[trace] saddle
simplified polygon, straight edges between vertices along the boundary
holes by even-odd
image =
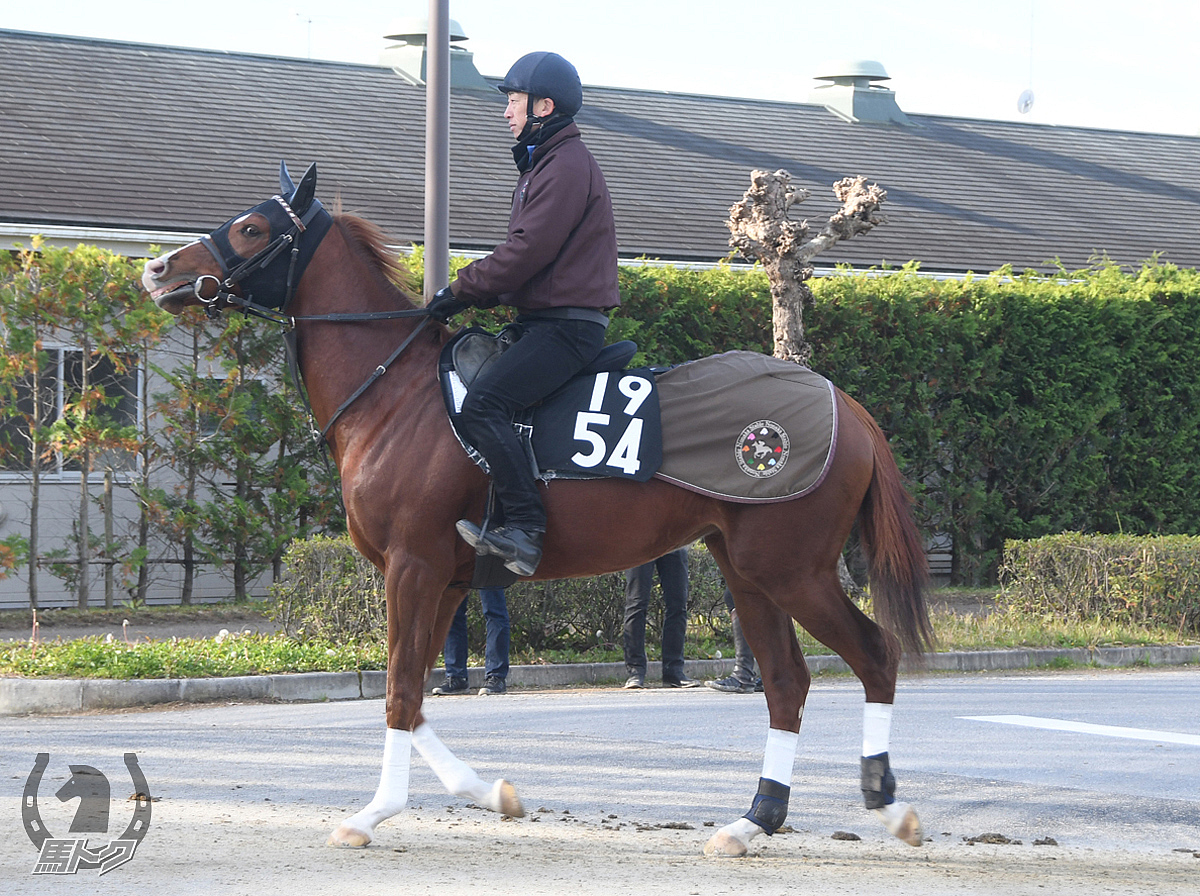
[[[622,369],[637,349],[627,341],[606,347],[588,368],[540,404],[522,413],[514,423],[536,476],[544,480],[622,477],[643,481],[655,477],[687,490],[734,503],[771,503],[801,498],[820,486],[832,464],[837,442],[838,404],[835,388],[827,379],[800,365],[751,352],[731,351],[668,368]],[[454,431],[467,454],[487,472],[486,462],[458,431],[457,418],[470,385],[515,338],[507,329],[496,335],[474,327],[456,336],[444,349],[438,369],[446,406]],[[478,582],[484,562],[497,558],[481,557],[475,567]]]

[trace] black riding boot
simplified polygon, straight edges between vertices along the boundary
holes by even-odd
[[[489,554],[503,558],[505,567],[520,576],[527,577],[535,572],[542,554],[543,532],[520,529],[512,527],[500,527],[483,532],[480,527],[467,520],[458,520],[456,528],[461,537],[476,550],[477,554]]]

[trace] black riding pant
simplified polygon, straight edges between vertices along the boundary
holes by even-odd
[[[522,325],[523,335],[500,355],[482,376],[473,383],[463,405],[459,420],[460,430],[486,459],[491,471],[496,494],[504,513],[504,525],[530,531],[546,531],[546,514],[537,490],[535,474],[512,426],[513,415],[547,397],[594,359],[604,346],[605,328],[601,323],[583,320],[528,318],[522,315],[517,322]]]

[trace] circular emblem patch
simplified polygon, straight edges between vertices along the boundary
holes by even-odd
[[[782,469],[788,458],[790,443],[787,433],[779,424],[769,420],[760,420],[745,428],[738,439],[735,448],[735,454],[739,468],[745,474],[755,478],[767,478],[775,475]]]

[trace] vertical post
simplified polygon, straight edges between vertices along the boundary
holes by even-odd
[[[447,284],[449,260],[449,159],[450,30],[449,0],[430,0],[426,49],[426,150],[424,241],[424,293],[427,303],[436,291]]]
[[[104,576],[105,604],[106,609],[112,609],[114,605],[114,581],[113,560],[111,556],[111,547],[113,543],[113,471],[110,467],[105,469],[104,478]]]

